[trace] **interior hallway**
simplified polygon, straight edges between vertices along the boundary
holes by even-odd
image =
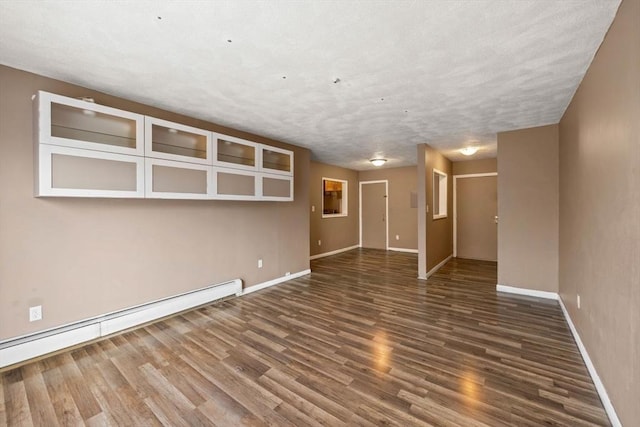
[[[427,281],[416,280],[417,254],[358,249],[312,261],[313,274],[239,298],[233,298],[178,315],[154,324],[49,357],[0,374],[0,425],[54,425],[58,424],[115,425],[355,425],[454,425],[477,426],[524,425],[610,425],[557,302],[495,292],[496,263],[454,259]]]

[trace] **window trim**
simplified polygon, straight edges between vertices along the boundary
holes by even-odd
[[[348,217],[348,180],[338,179],[339,178],[322,177],[321,186],[321,208],[322,218]],[[325,214],[324,203],[325,181],[333,181],[342,183],[342,203],[341,201],[342,212],[335,214]]]
[[[448,199],[448,175],[445,173],[433,167],[433,220],[447,218],[448,216],[448,211],[447,207]],[[437,213],[435,208],[436,204],[436,185],[438,185],[438,206],[439,208]]]

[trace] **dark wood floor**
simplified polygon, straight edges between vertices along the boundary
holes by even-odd
[[[201,308],[149,326],[65,352],[0,374],[0,425],[131,425],[214,426],[263,425],[287,426],[394,425],[479,426],[610,425],[557,302],[495,293],[496,263],[453,259],[427,282],[417,280],[417,255],[371,250],[356,250],[312,262],[313,274],[268,289]]]

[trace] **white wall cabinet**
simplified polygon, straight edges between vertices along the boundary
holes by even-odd
[[[201,164],[212,165],[213,160],[211,142],[212,139],[210,131],[200,129],[147,116],[145,120],[145,156],[159,159],[174,160]]]
[[[37,141],[41,143],[83,149],[142,156],[144,155],[144,115],[137,114],[76,99],[40,91],[35,102],[35,114],[37,126]]]
[[[34,146],[35,156],[35,196],[137,198],[293,201],[293,151],[279,148],[101,105],[40,91],[35,98]]]
[[[212,199],[212,168],[209,166],[161,159],[145,158],[145,198],[151,198],[174,199]]]
[[[263,173],[260,177],[261,183],[260,187],[262,192],[261,195],[261,200],[286,201],[292,201],[294,198],[294,184],[293,177],[287,176],[268,174]]]
[[[227,168],[213,167],[214,198],[225,200],[259,200],[261,182],[256,173],[251,171],[237,170]]]
[[[39,172],[35,182],[35,195],[42,196],[89,197],[122,198],[144,198],[144,157],[126,155],[51,145],[41,144],[36,151],[36,164],[39,164]]]
[[[215,152],[215,160],[214,165],[224,168],[240,169],[242,170],[255,171],[259,170],[261,152],[259,148],[259,144],[246,140],[217,133],[213,133],[213,145]]]
[[[260,148],[261,153],[260,156],[262,166],[261,171],[275,174],[279,174],[291,176],[293,175],[293,152],[289,150],[273,147],[262,144],[261,143]]]

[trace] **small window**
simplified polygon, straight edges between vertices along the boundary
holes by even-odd
[[[447,174],[433,168],[433,219],[446,218],[447,216]]]
[[[323,203],[322,208],[323,218],[334,217],[347,216],[348,196],[348,181],[329,178],[322,178]]]

